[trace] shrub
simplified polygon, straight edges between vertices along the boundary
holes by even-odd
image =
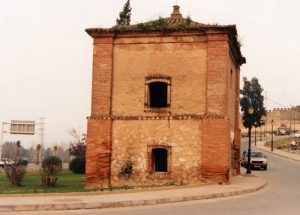
[[[69,165],[69,169],[72,171],[74,172],[72,173],[79,174],[85,174],[85,156],[79,156],[81,157],[77,157],[72,160]]]
[[[42,161],[42,174],[41,178],[42,184],[44,187],[53,187],[58,179],[57,176],[56,178],[58,172],[62,170],[62,163],[61,159],[55,156],[49,156]]]
[[[4,170],[6,174],[7,177],[13,186],[19,186],[21,182],[21,181],[24,177],[26,172],[26,167],[21,165],[13,164],[9,165],[4,165]]]
[[[43,169],[48,168],[51,174],[52,169],[55,168],[60,169],[61,171],[62,167],[62,160],[58,157],[54,156],[50,156],[46,158],[42,161],[42,167]]]

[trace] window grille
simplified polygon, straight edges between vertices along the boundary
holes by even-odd
[[[171,101],[171,78],[172,77],[156,75],[158,76],[151,76],[144,78],[146,79],[145,84],[145,111],[158,112],[169,112],[170,105]]]
[[[153,170],[156,172],[167,172],[168,160],[168,151],[165,149],[162,148],[152,149],[152,158]]]
[[[150,94],[150,107],[159,108],[163,107],[167,107],[167,84],[163,82],[153,82],[149,84]]]

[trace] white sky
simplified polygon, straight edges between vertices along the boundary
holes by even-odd
[[[126,0],[6,0],[0,0],[0,118],[0,122],[9,122],[13,120],[35,120],[38,124],[40,116],[44,118],[45,128],[44,144],[50,146],[63,142],[68,143],[72,138],[65,131],[73,127],[82,134],[86,132],[86,117],[90,115],[92,60],[92,38],[86,33],[84,29],[97,27],[108,28],[113,26]],[[265,104],[268,110],[278,108],[300,105],[300,97],[298,92],[299,80],[297,74],[300,55],[300,1],[296,0],[283,1],[275,0],[213,0],[207,1],[185,0],[177,0],[181,12],[184,17],[189,16],[195,21],[208,24],[218,23],[223,25],[236,24],[239,36],[243,45],[241,49],[243,54],[247,59],[247,64],[241,67],[241,81],[244,76],[248,78],[257,77],[269,100]],[[169,18],[176,0],[131,0],[132,13],[131,24],[157,19],[160,16]],[[3,141],[12,141],[21,140],[21,144],[25,147],[35,145],[40,141],[38,135],[24,137],[24,136],[4,134]],[[4,126],[4,130],[9,131],[8,126]]]

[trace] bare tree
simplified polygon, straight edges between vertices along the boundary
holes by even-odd
[[[41,148],[41,144],[37,144],[36,149],[37,151],[36,164],[39,165],[39,155]]]
[[[56,154],[58,147],[56,146],[53,147],[54,155],[55,157],[56,155]]]
[[[87,135],[83,134],[83,137],[81,141],[77,142],[72,142],[70,143],[70,147],[69,151],[70,155],[77,156],[75,157],[80,156],[85,156],[86,152],[86,136]]]
[[[80,135],[78,134],[77,133],[76,129],[72,128],[71,129],[66,131],[66,132],[74,138],[79,142],[80,142]]]
[[[82,138],[80,138],[80,134],[79,136],[74,128],[72,128],[66,132],[76,139],[75,140],[75,141],[70,143],[69,154],[77,157],[78,156],[85,156],[86,152],[86,134],[81,134]]]
[[[16,143],[17,148],[16,157],[19,157],[20,152],[21,142],[18,140]]]

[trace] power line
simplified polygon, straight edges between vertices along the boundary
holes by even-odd
[[[278,105],[286,108],[290,108],[290,107],[283,105],[272,100],[268,98],[265,99],[268,100]]]

